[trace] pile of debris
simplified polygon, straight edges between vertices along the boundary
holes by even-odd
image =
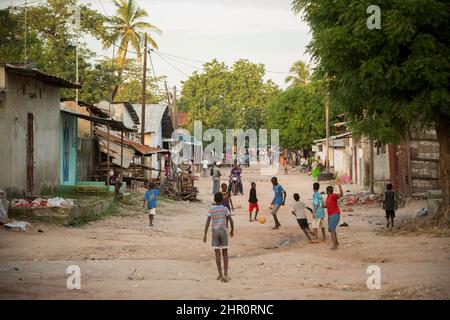
[[[11,207],[15,208],[24,207],[72,207],[76,205],[74,201],[70,199],[64,199],[59,197],[51,198],[46,198],[38,197],[40,198],[30,199],[13,199],[11,202]]]
[[[383,195],[375,193],[370,193],[370,191],[364,191],[362,192],[346,195],[339,199],[339,205],[345,206],[347,207],[357,205],[363,205],[380,203],[382,200]]]
[[[194,185],[194,181],[200,179],[193,175],[184,172],[174,176],[170,176],[165,179],[161,181],[160,186],[161,190],[165,196],[175,200],[181,200],[188,201],[186,200],[194,201],[198,201],[197,196],[199,192],[197,188]]]

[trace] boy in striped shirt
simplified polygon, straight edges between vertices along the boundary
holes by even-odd
[[[211,223],[212,235],[212,246],[215,251],[216,261],[219,274],[217,280],[221,280],[223,282],[229,282],[228,271],[228,245],[227,224],[228,220],[231,226],[230,237],[233,237],[234,225],[229,209],[223,205],[223,195],[221,192],[217,192],[214,197],[215,204],[208,212],[203,241],[206,243],[209,226]],[[224,272],[222,273],[221,255],[223,256],[224,264]]]

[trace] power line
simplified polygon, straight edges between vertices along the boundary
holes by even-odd
[[[189,58],[173,54],[164,52],[158,50],[159,53],[162,54],[167,57],[167,58],[178,62],[194,68],[198,68],[198,67],[188,64],[182,62],[174,59],[175,58],[181,59],[194,62],[201,63],[202,65],[208,62],[196,59]],[[270,73],[283,74],[289,75],[291,73],[287,72],[270,70],[265,70],[266,73]]]
[[[170,63],[166,58],[161,55],[156,51],[154,51],[156,54],[170,66],[178,71],[184,75],[184,76],[189,77],[189,75],[187,75],[184,71]]]
[[[183,62],[171,57],[166,54],[161,54],[164,56],[168,59],[170,59],[170,60],[184,65],[187,66],[191,67],[198,70],[203,70],[203,68],[190,64]],[[159,52],[160,54],[162,53],[160,52]]]
[[[176,58],[177,58],[190,61],[195,62],[202,63],[200,64],[204,64],[207,62],[199,60],[190,58],[188,58],[176,55],[163,52],[162,52],[158,50],[159,53],[162,54]]]
[[[108,15],[105,9],[101,0],[98,0],[98,3],[99,1],[101,8],[102,6],[102,9],[106,16],[107,15]]]

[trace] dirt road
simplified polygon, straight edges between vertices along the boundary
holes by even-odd
[[[230,283],[222,283],[216,280],[217,272],[210,243],[204,244],[202,238],[206,212],[212,201],[210,177],[202,178],[198,183],[202,203],[160,201],[154,227],[148,228],[148,219],[139,205],[122,206],[119,214],[78,228],[36,224],[27,232],[0,231],[0,299],[30,298],[35,299],[424,299],[435,298],[450,299],[450,238],[430,235],[378,235],[377,230],[383,228],[385,220],[381,207],[356,206],[351,214],[343,213],[344,220],[350,226],[337,228],[340,245],[338,251],[330,251],[330,243],[308,244],[290,211],[293,193],[298,192],[309,204],[312,194],[310,177],[297,174],[279,175],[279,180],[288,193],[288,202],[280,211],[281,230],[270,230],[273,225],[268,209],[272,196],[270,176],[261,176],[258,169],[244,169],[245,195],[233,197],[236,208],[234,218],[236,226],[235,237],[231,239],[230,258]],[[261,211],[268,219],[265,225],[248,221],[247,208],[249,181],[256,181]],[[68,290],[66,268],[71,265],[78,265],[81,270],[81,290]],[[368,290],[366,283],[368,276],[367,267],[371,265],[378,265],[381,270],[381,289]],[[414,202],[398,212],[398,220],[412,215],[418,207],[424,206],[424,202]],[[128,280],[129,275],[135,270],[145,279],[141,280]],[[352,185],[345,185],[344,190],[356,190]]]

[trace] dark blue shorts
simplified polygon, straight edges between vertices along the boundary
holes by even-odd
[[[340,219],[340,214],[333,214],[328,216],[328,228],[329,232],[331,232],[335,231]]]

